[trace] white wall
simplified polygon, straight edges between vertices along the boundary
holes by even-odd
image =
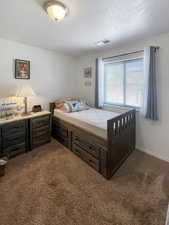
[[[169,162],[169,105],[168,101],[169,97],[169,34],[164,34],[159,36],[150,38],[150,39],[130,44],[117,49],[112,49],[106,50],[91,54],[79,57],[78,64],[77,73],[77,77],[78,89],[76,95],[83,98],[87,98],[90,103],[94,104],[95,82],[95,60],[98,56],[107,57],[124,53],[140,50],[149,45],[160,46],[159,57],[159,67],[158,82],[159,98],[158,96],[159,103],[160,121],[156,122],[152,122],[144,119],[138,114],[137,123],[137,148],[155,156],[165,160]],[[84,67],[92,66],[93,70],[92,85],[91,87],[84,87],[83,71]]]
[[[168,102],[169,94],[169,34],[164,34],[159,36],[150,38],[150,39],[127,45],[117,49],[112,49],[96,52],[92,54],[82,56],[75,59],[72,57],[46,50],[2,39],[0,39],[0,97],[5,96],[9,96],[18,85],[29,83],[37,93],[38,97],[29,99],[31,102],[30,107],[34,104],[41,104],[46,108],[48,108],[48,104],[56,98],[64,96],[75,96],[87,99],[90,103],[94,104],[95,82],[95,61],[96,57],[101,56],[105,57],[142,49],[146,46],[153,45],[160,46],[159,57],[159,75],[158,79],[159,97],[160,122],[153,122],[145,120],[139,114],[137,120],[137,147],[142,150],[153,155],[165,160],[169,161],[169,116],[169,106]],[[31,60],[31,80],[14,80],[14,59],[20,59]],[[92,66],[92,87],[84,87],[83,68]]]
[[[29,99],[29,108],[34,104],[41,104],[44,108],[48,108],[50,102],[56,98],[65,96],[69,96],[73,95],[73,89],[74,82],[73,80],[75,72],[75,59],[72,57],[39,48],[21,44],[17,42],[7,41],[9,40],[0,39],[0,97],[12,95],[14,92],[17,86],[24,85],[28,84],[32,86],[38,97]],[[23,59],[31,61],[31,80],[16,80],[14,77],[14,70],[15,72],[14,63],[14,59]]]

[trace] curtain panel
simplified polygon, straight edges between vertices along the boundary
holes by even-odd
[[[104,76],[103,59],[101,58],[97,58],[96,61],[96,69],[95,86],[95,107],[98,108],[102,108],[104,103]]]
[[[158,48],[156,47],[151,47],[145,48],[144,55],[144,61],[145,59],[144,65],[145,83],[144,99],[143,108],[144,115],[146,119],[155,120],[153,121],[159,120],[158,110],[157,103],[157,56]]]
[[[156,121],[159,120],[158,110],[158,106],[157,85],[157,72],[158,58],[157,60],[158,55],[158,51],[159,47],[155,47],[151,46],[152,47],[145,48],[144,51],[144,78],[143,76],[144,82],[143,101],[142,105],[141,110],[145,118],[148,119]],[[104,60],[101,58],[97,58],[96,61],[96,67],[95,88],[95,107],[98,108],[102,108],[104,103]]]

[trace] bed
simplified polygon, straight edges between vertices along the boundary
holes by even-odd
[[[106,178],[110,179],[115,172],[122,164],[129,155],[135,148],[135,128],[136,124],[135,115],[135,110],[133,109],[129,110],[125,112],[115,112],[107,111],[99,109],[91,108],[90,109],[78,112],[66,113],[62,112],[61,110],[55,109],[55,103],[50,103],[50,109],[52,113],[52,136],[68,148],[74,153],[86,162]]]

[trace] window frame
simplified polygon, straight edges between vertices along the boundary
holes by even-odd
[[[140,60],[144,61],[144,57],[141,56],[139,57],[128,59],[120,60],[104,61],[103,62],[104,67],[106,63],[107,64],[116,64],[123,63],[123,68],[124,66],[123,71],[123,101],[125,104],[126,100],[126,63],[133,61],[137,61]],[[140,110],[141,108],[141,106],[135,106],[124,104],[108,102],[105,101],[106,97],[105,99],[106,94],[105,81],[106,78],[105,73],[105,68],[104,70],[104,80],[103,78],[104,82],[104,101],[103,105],[112,106],[112,107],[115,106],[127,108],[133,108],[137,110]],[[144,74],[144,69],[143,72]]]

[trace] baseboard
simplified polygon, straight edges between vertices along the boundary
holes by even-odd
[[[166,219],[166,221],[165,225],[169,225],[169,204],[168,206]]]
[[[142,148],[143,147],[136,146],[136,149],[143,152],[156,158],[160,159],[164,161],[169,162],[169,158],[165,158],[159,155],[155,154],[153,154],[155,153],[150,150]]]

